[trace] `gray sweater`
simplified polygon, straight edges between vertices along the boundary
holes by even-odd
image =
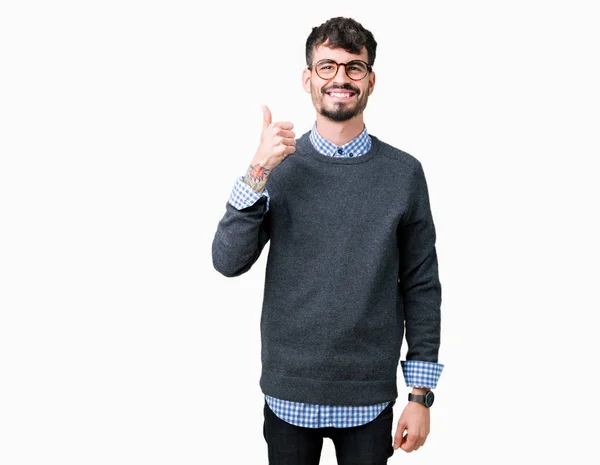
[[[309,130],[298,139],[296,152],[288,156],[272,171],[266,184],[270,195],[270,209],[266,211],[266,198],[262,197],[250,207],[238,210],[228,203],[213,240],[212,249],[214,267],[225,276],[237,276],[249,270],[258,258],[267,242],[271,241],[266,270],[261,326],[262,391],[270,396],[315,404],[362,405],[388,401],[397,398],[397,371],[404,332],[408,345],[407,360],[437,361],[439,347],[441,291],[435,246],[436,235],[430,208],[426,181],[421,164],[416,158],[387,144],[371,134],[372,146],[368,153],[356,158],[325,157],[316,151],[309,140]]]

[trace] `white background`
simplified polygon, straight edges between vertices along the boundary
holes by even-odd
[[[597,463],[597,385],[598,171],[600,114],[598,16],[591,1],[476,1],[259,2],[119,1],[2,2],[0,17],[0,464],[267,464],[267,448],[263,438],[259,324],[267,249],[251,270],[238,278],[225,278],[212,268],[211,244],[235,178],[245,172],[260,138],[262,102],[269,105],[275,121],[292,120],[298,137],[314,123],[315,109],[301,86],[305,42],[312,28],[335,16],[351,16],[372,31],[377,41],[376,85],[364,115],[369,132],[422,160],[429,186],[443,291],[441,363],[446,364],[437,388],[430,435],[425,446],[410,455],[398,449],[388,463],[523,463],[527,461]],[[393,431],[410,390],[400,382]],[[334,445],[326,439],[321,463],[335,464]]]

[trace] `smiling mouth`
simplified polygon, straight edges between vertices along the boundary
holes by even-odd
[[[335,100],[339,100],[343,101],[345,100],[349,100],[355,96],[355,92],[349,91],[329,91],[325,93],[331,98]]]

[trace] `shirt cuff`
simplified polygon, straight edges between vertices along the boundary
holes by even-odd
[[[407,386],[417,388],[435,388],[444,366],[443,364],[433,362],[414,360],[409,360],[405,361],[400,361],[405,380]]]
[[[230,195],[229,202],[234,207],[239,210],[250,206],[263,196],[267,196],[266,208],[265,213],[269,208],[269,202],[270,198],[267,189],[265,188],[262,193],[256,191],[243,181],[243,176],[239,176],[236,181]]]

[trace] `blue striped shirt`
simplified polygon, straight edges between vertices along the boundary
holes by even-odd
[[[333,427],[340,428],[358,426],[368,423],[378,416],[392,400],[372,405],[351,406],[345,405],[321,405],[298,402],[275,398],[265,394],[265,399],[269,407],[279,418],[293,425],[312,428]],[[368,134],[366,126],[358,136],[343,146],[337,146],[320,135],[317,130],[315,121],[310,134],[310,140],[316,150],[325,156],[338,157],[356,157],[367,153],[371,147],[371,139]],[[414,360],[400,361],[407,387],[435,388],[444,365],[434,362]],[[262,195],[267,198],[266,209],[269,210],[269,194],[266,187],[261,194],[255,191],[243,181],[244,175],[237,178],[228,202],[237,209],[242,209],[254,204]]]

